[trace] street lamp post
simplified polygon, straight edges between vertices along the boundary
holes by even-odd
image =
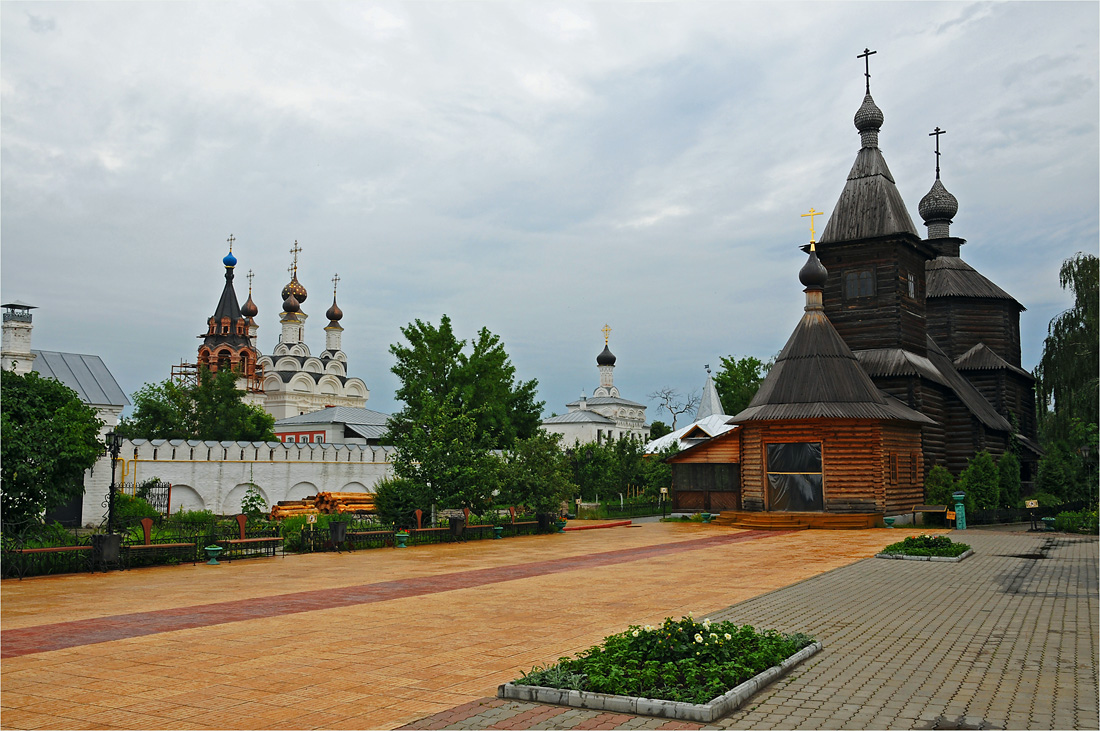
[[[110,431],[105,436],[105,450],[111,457],[111,480],[106,503],[107,511],[107,532],[112,535],[115,531],[115,497],[117,490],[117,486],[115,480],[115,475],[116,463],[120,454],[122,439],[116,432]]]

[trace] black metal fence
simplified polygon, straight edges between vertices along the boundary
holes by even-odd
[[[1063,512],[1076,512],[1087,508],[1096,509],[1096,505],[1088,501],[1075,501],[1053,506],[1040,506],[1034,509],[991,509],[968,511],[966,515],[967,525],[985,525],[1029,522],[1033,516],[1039,519],[1047,517],[1054,517]]]
[[[668,512],[671,507],[668,502],[662,503],[658,501],[625,503],[621,505],[610,503],[604,503],[594,508],[586,507],[582,505],[578,513],[578,518],[585,519],[609,519],[626,518],[661,515]]]

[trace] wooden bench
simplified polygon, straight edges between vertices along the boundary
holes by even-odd
[[[417,524],[414,532],[410,530],[410,540],[422,534],[429,540],[441,540],[450,535],[450,527],[435,527],[423,528],[422,523],[423,511],[417,508],[414,512]]]
[[[151,539],[151,531],[154,520],[147,517],[140,520],[143,532],[143,544],[130,544],[124,547],[132,559],[135,552],[139,555],[153,554],[154,556],[158,553],[163,552],[170,557],[175,556],[181,560],[185,560],[189,554],[193,564],[197,563],[196,544],[179,542],[173,543],[154,543]]]
[[[346,544],[350,550],[354,550],[355,542],[366,543],[376,542],[389,547],[395,545],[394,540],[394,531],[386,530],[379,530],[375,531],[348,531],[346,534]]]
[[[28,572],[28,557],[46,560],[53,556],[60,558],[67,555],[79,554],[87,569],[91,564],[91,545],[72,545],[70,546],[36,547],[30,548],[7,548],[4,552],[3,569],[2,573],[4,577],[15,575],[21,580]]]
[[[511,517],[511,526],[513,535],[518,535],[519,529],[522,528],[527,529],[534,525],[533,532],[537,532],[538,526],[538,521],[517,521],[516,509],[514,506],[509,508],[509,512]]]
[[[247,550],[255,549],[261,552],[266,553],[274,557],[276,549],[281,548],[284,538],[280,536],[246,537],[246,530],[247,516],[239,513],[236,518],[239,528],[239,538],[216,541],[220,544],[224,544],[226,551],[225,557],[231,561],[234,555]]]
[[[945,519],[948,511],[948,506],[944,505],[915,505],[912,510],[913,516],[913,525],[916,525],[916,517],[917,513],[923,513],[941,514],[945,516]]]
[[[469,524],[470,508],[463,508],[464,518],[464,524],[463,535],[470,532],[474,532],[479,534],[483,534],[487,533],[491,535],[494,526],[491,524],[485,524],[473,525]]]

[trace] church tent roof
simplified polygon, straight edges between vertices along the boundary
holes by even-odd
[[[880,150],[876,147],[865,147],[860,150],[839,198],[821,235],[820,244],[892,235],[902,233],[918,236],[916,228],[908,212]]]
[[[951,256],[940,256],[926,263],[926,289],[928,298],[959,297],[985,298],[1010,300],[1019,306],[1021,310],[1026,309],[1009,294],[974,269],[959,257]]]
[[[934,423],[930,419],[895,400],[889,399],[875,386],[854,355],[821,310],[808,308],[753,399],[747,408],[729,420],[730,425],[752,421],[822,418],[898,420],[921,423]]]
[[[709,417],[715,415],[723,415],[725,412],[713,380],[709,372],[708,372],[706,381],[695,417],[696,422],[700,422]]]

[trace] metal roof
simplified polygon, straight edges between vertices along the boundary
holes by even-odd
[[[594,411],[578,409],[558,416],[554,416],[543,420],[541,424],[587,423],[594,423],[614,425],[615,421]]]
[[[390,416],[383,413],[364,408],[334,406],[307,413],[278,420],[274,424],[278,426],[288,426],[322,424],[338,424],[366,426],[366,425],[386,427]]]
[[[713,415],[724,415],[725,411],[718,394],[712,376],[708,372],[706,381],[695,417],[696,422],[700,422]]]
[[[940,256],[925,263],[927,298],[958,297],[985,298],[1010,300],[1019,306],[1021,310],[1026,309],[1009,294],[974,269],[958,256]]]
[[[628,406],[645,409],[647,407],[643,404],[619,397],[589,397],[587,401],[588,406],[601,405],[619,405]],[[567,404],[567,407],[577,407],[580,403],[580,399]]]
[[[644,448],[645,453],[656,453],[676,444],[681,450],[695,444],[701,439],[708,439],[736,428],[727,423],[731,417],[725,414],[712,414],[647,443]]]
[[[42,376],[54,378],[75,391],[85,403],[98,406],[113,406],[122,407],[131,403],[99,356],[51,351],[31,350],[36,357],[31,368]]]

